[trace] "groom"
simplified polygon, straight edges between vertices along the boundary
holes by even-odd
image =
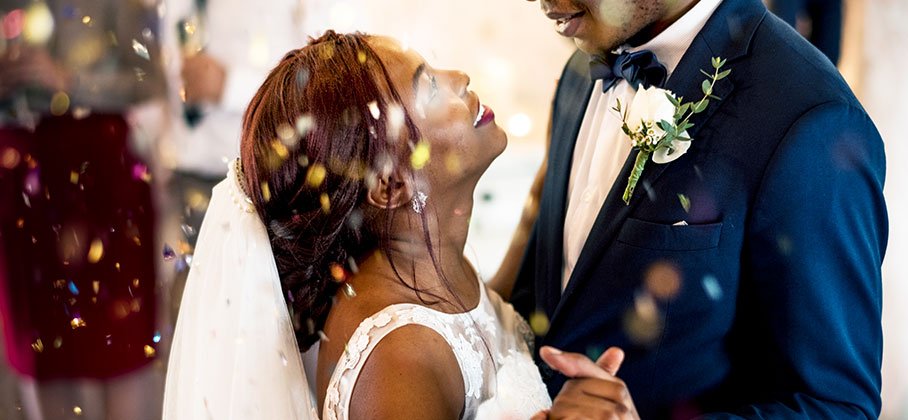
[[[553,397],[562,389],[572,397],[556,399],[551,415],[568,406],[596,400],[601,411],[615,410],[620,416],[650,418],[729,417],[733,415],[754,418],[877,418],[880,412],[882,339],[881,322],[881,265],[887,241],[887,214],[882,192],[885,169],[884,147],[877,130],[831,62],[755,0],[540,0],[540,6],[562,35],[573,38],[579,49],[566,64],[554,99],[550,149],[539,213],[511,300],[536,326],[549,324],[539,343],[594,357],[610,345],[622,348],[627,357],[616,378],[572,380],[543,364],[543,376]],[[689,101],[701,98],[702,69],[712,73],[711,57],[726,59],[730,75],[714,85],[715,100],[692,119],[690,148],[683,156],[666,165],[648,161],[628,205],[621,199],[636,155],[612,107],[633,102],[636,86],[660,85]],[[645,62],[650,56],[651,51],[662,66]]]

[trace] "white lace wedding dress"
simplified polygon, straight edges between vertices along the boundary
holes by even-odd
[[[465,390],[464,419],[527,419],[537,412],[550,406],[551,401],[530,352],[533,335],[525,321],[495,293],[480,284],[480,301],[476,308],[466,313],[450,314],[439,312],[416,304],[403,304],[391,305],[363,321],[349,340],[328,385],[323,413],[324,420],[347,419],[352,391],[359,375],[370,353],[384,337],[396,329],[406,325],[416,324],[430,328],[442,336],[451,347],[460,366]]]
[[[221,419],[318,420],[311,391],[297,345],[266,229],[243,191],[239,161],[234,161],[225,180],[215,187],[200,233],[185,290],[170,352],[163,411],[164,420]],[[444,314],[418,305],[393,305],[363,321],[349,341],[330,382],[322,416],[326,419],[346,419],[352,390],[363,364],[376,344],[392,330],[408,324],[424,325],[438,332],[451,346],[461,367],[465,392],[464,418],[491,419],[527,419],[539,410],[550,406],[551,402],[530,353],[532,335],[523,319],[497,295],[482,286],[479,305],[468,313]]]

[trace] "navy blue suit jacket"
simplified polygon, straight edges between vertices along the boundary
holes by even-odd
[[[883,143],[875,127],[842,78],[828,60],[756,0],[724,0],[690,47],[665,87],[689,100],[701,97],[702,69],[711,71],[711,57],[726,58],[731,75],[716,85],[715,94],[721,98],[695,117],[690,151],[675,161],[661,166],[649,161],[630,205],[620,200],[636,151],[632,151],[596,219],[565,291],[561,291],[566,194],[574,146],[592,88],[586,55],[577,51],[565,67],[554,101],[549,163],[540,204],[540,211],[511,301],[526,316],[539,311],[549,319],[548,331],[537,343],[596,356],[609,346],[622,346],[628,355],[618,375],[625,381],[643,418],[689,417],[699,414],[722,418],[736,415],[754,418],[877,418],[880,410],[882,340],[881,321],[881,265],[889,232],[883,193],[885,162]],[[646,341],[627,331],[642,326],[634,320],[635,297],[646,291],[643,280],[646,270],[659,263],[676,268],[682,282],[674,298],[657,299],[658,319],[642,325],[656,332]],[[540,364],[551,395],[555,396],[567,379]],[[682,205],[679,194],[689,199],[689,209]]]

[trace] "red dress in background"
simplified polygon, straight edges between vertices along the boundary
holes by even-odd
[[[147,168],[128,149],[129,126],[122,116],[114,114],[93,114],[79,120],[71,116],[45,117],[33,132],[18,128],[0,128],[0,306],[8,358],[16,371],[39,379],[70,378],[107,378],[132,371],[152,361],[155,356],[155,218]]]

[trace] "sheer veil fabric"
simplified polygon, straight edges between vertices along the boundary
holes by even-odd
[[[163,416],[164,420],[205,419],[318,419],[283,293],[266,229],[245,194],[238,180],[239,159],[230,166],[227,178],[215,187],[201,230],[182,300],[170,355],[166,381]]]

